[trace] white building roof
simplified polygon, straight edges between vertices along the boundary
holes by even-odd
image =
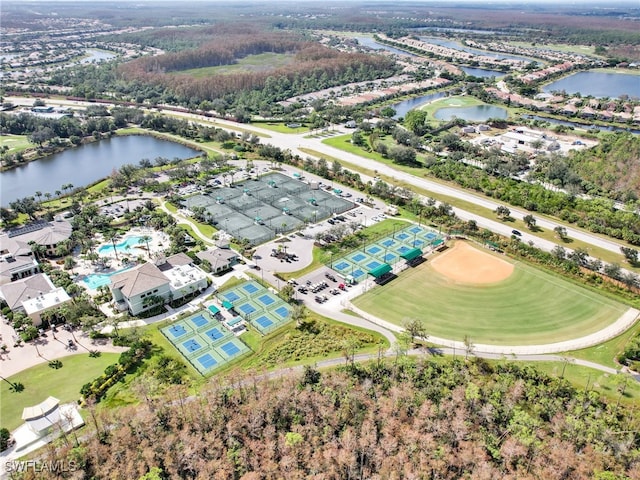
[[[23,300],[22,305],[27,315],[29,315],[49,309],[70,301],[71,299],[67,293],[61,286],[49,292],[43,293],[34,298]]]

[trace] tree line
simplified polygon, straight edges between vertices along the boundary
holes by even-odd
[[[91,410],[90,425],[95,432],[80,439],[56,443],[44,453],[46,460],[74,460],[83,466],[83,475],[97,479],[188,478],[232,479],[287,478],[393,478],[397,476],[441,478],[597,479],[601,480],[635,478],[639,472],[640,425],[635,407],[628,411],[617,402],[604,402],[595,391],[578,389],[562,378],[549,377],[532,367],[503,361],[494,364],[478,359],[443,362],[408,358],[399,350],[395,359],[362,364],[349,363],[335,371],[321,372],[308,366],[302,374],[289,375],[272,381],[236,374],[207,384],[193,401],[186,401],[186,386],[171,387],[163,398],[155,394],[152,388],[136,389],[142,404],[117,410]],[[624,395],[623,378],[617,396]]]

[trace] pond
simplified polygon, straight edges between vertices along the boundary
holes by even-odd
[[[396,112],[393,118],[397,120],[403,117],[411,110],[431,101],[446,97],[447,96],[447,92],[436,92],[429,94],[420,96],[412,98],[390,105]]]
[[[465,72],[465,74],[476,77],[483,78],[500,77],[505,75],[505,72],[494,70],[480,68],[461,66],[457,68],[459,68]]]
[[[360,45],[376,50],[385,50],[397,54],[411,56],[415,56],[414,54],[382,44],[377,42],[371,37],[362,36],[352,37],[357,40]]]
[[[11,170],[0,173],[1,205],[5,206],[16,199],[34,195],[36,191],[53,193],[57,190],[62,190],[61,186],[70,183],[77,187],[87,185],[106,177],[125,164],[137,165],[141,159],[146,158],[152,161],[159,156],[169,159],[178,158],[184,159],[198,156],[198,151],[180,144],[145,135],[132,135],[115,137],[64,151]]]
[[[477,106],[463,107],[449,107],[440,109],[435,112],[434,117],[439,120],[448,121],[457,118],[473,122],[480,122],[488,120],[490,118],[495,118],[506,119],[508,115],[506,109],[490,105],[475,105]]]
[[[105,60],[109,60],[116,57],[116,54],[108,51],[95,49],[89,49],[84,52],[88,57],[83,58],[78,62],[83,64],[92,63],[98,63]]]
[[[568,94],[572,94],[579,93],[583,96],[592,96],[598,98],[606,97],[615,98],[625,95],[632,97],[640,98],[640,76],[638,75],[619,73],[612,73],[593,71],[588,71],[584,72],[578,72],[551,83],[543,87],[543,91],[547,92],[560,91],[564,91]]]

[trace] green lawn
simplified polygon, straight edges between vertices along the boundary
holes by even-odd
[[[285,123],[279,122],[251,122],[251,126],[258,127],[276,132],[288,134],[292,134],[303,133],[311,130],[306,126],[302,125],[296,128],[292,128],[288,127]]]
[[[608,374],[598,370],[569,363],[565,365],[563,362],[531,362],[530,364],[535,368],[552,376],[561,377],[564,369],[564,378],[577,388],[584,389],[588,386],[589,390],[593,390],[606,397],[609,402],[615,404],[619,397],[621,404],[638,405],[640,401],[640,383],[625,375],[616,375]],[[627,381],[623,396],[620,395],[619,386],[626,378]]]
[[[215,75],[262,71],[269,71],[291,63],[296,59],[293,54],[266,52],[237,59],[236,63],[225,65],[192,69],[173,72],[174,75],[187,75],[196,78],[201,78]]]
[[[60,359],[63,365],[60,369],[52,369],[46,363],[25,370],[9,378],[10,382],[20,382],[25,386],[25,390],[19,393],[14,393],[9,390],[9,383],[2,381],[0,387],[0,420],[1,426],[12,430],[18,427],[22,422],[21,417],[23,409],[28,406],[32,406],[44,400],[49,396],[55,396],[62,404],[80,399],[80,390],[83,385],[102,374],[107,366],[117,362],[120,354],[114,353],[103,353],[100,357],[92,358],[87,354],[74,355]]]
[[[424,319],[428,334],[462,341],[466,334],[476,343],[511,345],[546,344],[583,336],[597,331],[616,320],[627,308],[623,305],[593,292],[531,267],[518,263],[510,277],[502,282],[479,286],[452,282],[434,270],[428,262],[416,268],[405,271],[396,279],[384,286],[374,288],[352,302],[358,307],[388,321],[401,325],[407,317]]]
[[[0,136],[0,146],[4,147],[8,147],[7,154],[13,154],[34,146],[28,139],[27,135],[21,135],[4,134]]]
[[[622,334],[604,343],[591,347],[575,351],[565,352],[564,355],[590,361],[614,368],[618,368],[621,366],[615,362],[615,357],[622,352],[629,339],[640,331],[640,322]]]

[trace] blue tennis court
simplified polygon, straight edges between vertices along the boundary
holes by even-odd
[[[423,240],[417,239],[411,244],[415,247],[419,247],[423,245],[424,245],[425,242]]]
[[[352,274],[354,278],[358,278],[366,274],[365,273],[365,272],[360,269],[356,269]]]
[[[213,367],[219,363],[208,353],[197,359],[201,366],[206,370],[207,370]]]
[[[425,236],[427,239],[431,240],[436,238],[437,236],[438,235],[432,232],[428,232]]]
[[[398,257],[395,254],[391,253],[387,253],[384,257],[383,259],[385,263],[389,263],[394,262],[392,261]]]
[[[204,316],[200,315],[197,316],[190,319],[194,324],[197,327],[201,327],[207,324],[209,322],[208,321]]]
[[[382,249],[379,247],[375,245],[371,247],[366,251],[371,254],[375,254],[381,251]]]
[[[410,250],[410,248],[406,246],[403,245],[396,250],[400,255],[401,255]]]
[[[273,323],[270,319],[265,316],[261,316],[254,320],[254,321],[260,325],[261,327],[266,328],[270,327]]]
[[[280,317],[285,318],[289,315],[289,311],[286,306],[282,306],[278,308],[273,311],[280,316]]]
[[[402,232],[402,233],[397,234],[396,237],[397,238],[401,240],[404,240],[410,237],[409,236],[407,233]]]
[[[416,234],[422,232],[423,230],[422,228],[418,226],[414,226],[409,229],[410,232]]]
[[[362,261],[362,260],[366,259],[366,255],[365,255],[361,253],[357,253],[351,257],[353,261],[358,262]]]
[[[231,291],[224,294],[223,295],[229,302],[233,302],[241,298],[240,297],[240,296],[233,291]]]
[[[188,350],[189,352],[193,352],[198,350],[203,347],[194,339],[189,339],[182,344],[184,348]]]
[[[187,332],[183,325],[174,325],[168,328],[167,331],[171,333],[171,335],[175,338],[177,338],[187,333]]]
[[[349,264],[344,261],[334,265],[334,268],[341,271],[349,267]]]
[[[396,244],[395,240],[391,239],[385,239],[385,240],[381,242],[381,244],[388,248],[388,247],[392,246]]]
[[[370,270],[372,270],[380,266],[381,265],[379,262],[375,261],[371,261],[365,266]]]
[[[219,347],[222,350],[229,356],[231,356],[235,355],[240,352],[240,349],[232,342],[228,342]]]
[[[223,337],[224,335],[219,329],[214,327],[213,329],[209,330],[205,333],[211,340],[215,341]]]
[[[247,303],[244,304],[238,307],[244,314],[250,314],[256,311],[256,310],[251,304]]]
[[[258,291],[260,289],[253,284],[249,283],[242,286],[242,287],[247,293],[252,294]]]
[[[273,304],[276,301],[270,296],[265,294],[259,297],[258,298],[259,301],[266,306]]]

